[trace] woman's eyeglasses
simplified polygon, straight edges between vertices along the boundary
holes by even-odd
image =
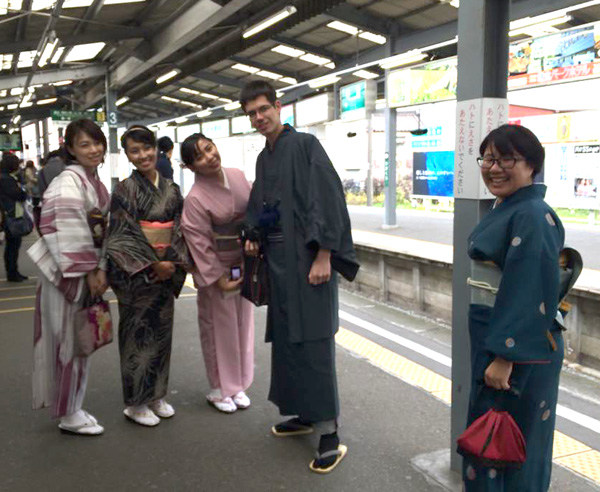
[[[484,169],[490,169],[496,163],[500,168],[505,169],[511,169],[515,166],[516,162],[523,159],[515,156],[507,157],[496,158],[488,156],[483,157],[479,157],[476,159],[479,166]]]

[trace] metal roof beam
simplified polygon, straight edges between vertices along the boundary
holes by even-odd
[[[131,27],[126,29],[106,29],[98,33],[81,34],[76,36],[72,36],[60,37],[61,46],[66,47],[97,42],[110,42],[140,38],[143,38],[149,34],[148,28],[141,28]],[[0,54],[18,53],[22,51],[29,51],[37,49],[38,40],[24,40],[19,42],[5,43],[0,44]]]
[[[106,69],[103,65],[90,65],[85,67],[70,68],[59,70],[48,70],[35,73],[31,80],[30,85],[48,84],[65,80],[71,80],[76,81],[95,77],[104,76]],[[15,75],[4,77],[0,77],[0,90],[24,86],[29,75],[28,72],[20,75]]]
[[[111,86],[117,88],[121,87],[139,76],[152,69],[158,64],[169,57],[236,12],[250,4],[252,0],[233,0],[223,7],[211,0],[200,0],[146,43],[150,49],[150,56],[144,60],[132,57],[116,68],[111,79]]]
[[[216,84],[223,85],[234,88],[238,89],[242,89],[246,84],[244,81],[232,78],[204,70],[200,70],[202,71],[195,72],[192,76],[198,79],[208,81]]]
[[[29,15],[19,18],[16,29],[15,36],[15,41],[17,42],[22,40],[26,31],[29,19]],[[33,0],[23,0],[21,10],[30,12]]]

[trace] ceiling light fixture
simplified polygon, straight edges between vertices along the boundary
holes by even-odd
[[[363,31],[358,34],[358,37],[372,42],[377,44],[382,45],[386,44],[387,40],[385,36],[367,31]]]
[[[557,25],[564,24],[572,20],[571,15],[564,15],[554,16],[545,14],[537,17],[529,17],[511,22],[510,27],[509,36],[513,37],[515,36],[532,33],[537,34],[547,32],[556,32],[556,29],[551,29]]]
[[[362,69],[364,70],[359,70],[355,72],[353,72],[353,75],[367,80],[374,79],[379,77],[379,74],[372,72]]]
[[[124,104],[129,101],[129,97],[128,96],[124,96],[116,101],[116,106],[120,106]]]
[[[278,80],[281,82],[291,85],[295,85],[299,82],[294,78],[292,77],[284,77]]]
[[[200,92],[196,90],[183,87],[182,86],[179,90],[182,92],[194,95],[199,95],[200,93]]]
[[[207,93],[200,93],[199,95],[204,98],[215,100],[219,99],[219,97],[215,95]],[[227,102],[231,102],[231,100],[227,100]]]
[[[305,52],[301,50],[291,47],[283,45],[279,45],[275,47],[270,50],[293,58],[296,58],[300,56],[305,54]]]
[[[243,37],[244,39],[248,38],[269,27],[283,20],[293,14],[297,12],[296,6],[286,6],[284,9],[271,16],[250,28],[243,33]]]
[[[386,69],[390,69],[423,60],[429,56],[425,53],[423,53],[419,50],[412,50],[405,53],[384,59],[379,64],[381,68]]]
[[[196,116],[199,118],[204,118],[209,117],[212,113],[213,112],[209,110],[205,110],[197,113]]]
[[[319,78],[313,80],[308,83],[309,87],[314,88],[318,88],[322,87],[336,83],[341,80],[341,78],[337,76],[327,76]]]
[[[50,83],[50,85],[57,86],[62,86],[71,85],[73,82],[73,80],[64,80],[62,81],[61,81]]]
[[[168,80],[172,79],[180,73],[180,70],[176,69],[174,69],[169,72],[164,74],[156,79],[156,84],[161,84]]]
[[[227,111],[233,111],[237,109],[241,108],[241,103],[240,105],[239,101],[235,101],[224,106],[224,109]]]
[[[38,100],[36,104],[39,105],[44,105],[51,104],[57,101],[57,100],[56,96],[55,98],[50,98],[46,99]]]
[[[239,63],[235,63],[231,68],[237,70],[242,71],[253,74],[260,71],[260,69],[258,68],[243,64]]]

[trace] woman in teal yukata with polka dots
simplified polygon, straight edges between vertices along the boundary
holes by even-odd
[[[564,229],[557,215],[544,201],[546,186],[533,183],[535,177],[542,169],[546,152],[537,138],[529,129],[514,125],[503,125],[490,133],[481,144],[479,163],[484,183],[497,199],[493,208],[476,227],[469,238],[469,255],[473,262],[469,319],[472,373],[468,425],[494,407],[507,410],[519,425],[526,442],[527,459],[520,468],[492,466],[478,462],[474,457],[465,457],[463,471],[465,491],[531,492],[547,491],[550,483],[554,427],[560,373],[564,354],[563,338],[560,325],[555,321],[559,300],[559,257],[564,241]]]

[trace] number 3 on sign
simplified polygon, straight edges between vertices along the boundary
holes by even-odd
[[[116,126],[117,124],[117,113],[115,112],[109,112],[108,115],[108,123],[110,127]]]

